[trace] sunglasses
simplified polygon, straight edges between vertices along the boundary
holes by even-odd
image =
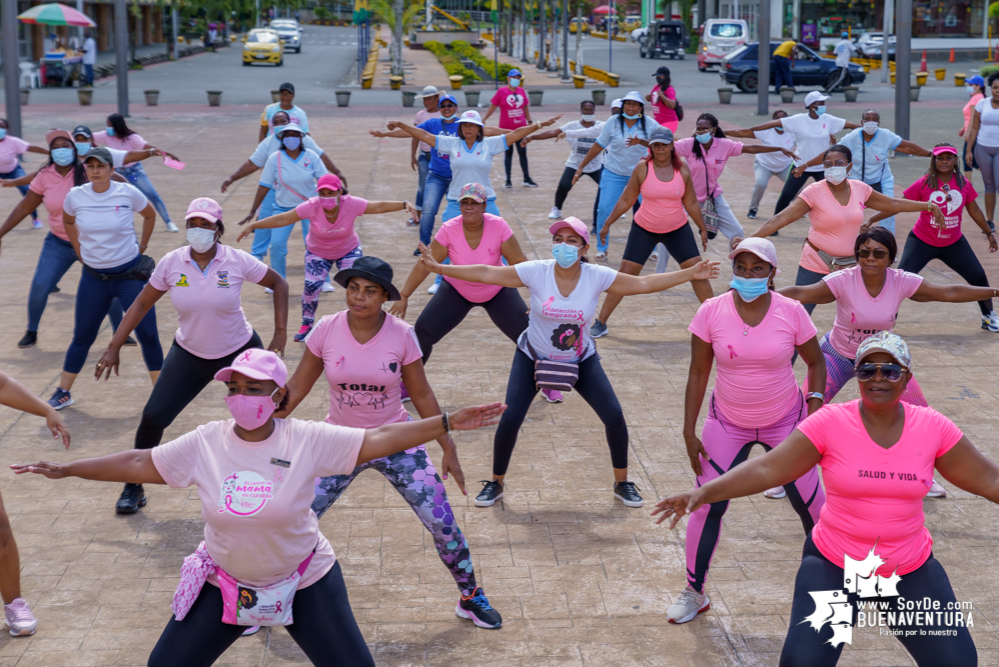
[[[439,105],[440,108],[444,109],[453,108],[451,109],[456,108],[456,104],[444,103]]]
[[[872,380],[879,370],[883,378],[888,381],[893,383],[901,380],[904,368],[900,365],[895,363],[886,363],[884,364],[862,364],[856,368],[855,374],[859,382],[866,382]]]
[[[861,248],[857,254],[859,258],[869,258],[872,254],[875,259],[881,260],[888,256],[888,250],[881,248],[873,249],[865,248]]]

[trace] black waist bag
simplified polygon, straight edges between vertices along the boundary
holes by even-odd
[[[155,260],[147,255],[141,255],[138,263],[128,270],[119,274],[106,274],[84,264],[84,268],[90,275],[99,280],[106,281],[112,281],[125,279],[134,280],[145,282],[149,280],[155,268]]]

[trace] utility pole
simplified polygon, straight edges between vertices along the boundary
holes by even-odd
[[[129,54],[128,14],[126,0],[114,0],[114,26],[116,66],[118,113],[124,117],[129,117],[128,80]]]
[[[0,4],[0,40],[2,44],[3,72],[8,132],[13,136],[22,136],[21,125],[19,50],[17,31],[17,0],[3,0]]]
[[[895,97],[895,133],[908,141],[910,134],[911,41],[912,27],[912,0],[898,0],[896,11],[896,74]],[[888,40],[886,34],[883,48],[886,54],[888,49]]]
[[[568,0],[563,0],[562,12],[563,24],[562,72],[562,82],[565,83],[571,82],[569,71],[568,40],[569,38],[569,5]]]
[[[764,116],[769,115],[769,108],[770,54],[771,9],[770,4],[772,0],[760,0],[758,32],[758,102],[757,115]]]
[[[171,27],[172,41],[171,50],[174,60],[179,59],[178,33],[179,25],[179,13],[175,4],[172,4],[171,9]]]
[[[883,35],[881,81],[883,83],[889,83],[889,55],[888,51],[889,45],[889,39],[891,32],[891,28],[894,22],[893,18],[894,0],[885,0],[883,12]]]

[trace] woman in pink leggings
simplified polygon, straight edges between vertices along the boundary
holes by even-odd
[[[699,487],[746,460],[753,446],[759,443],[768,451],[784,440],[802,419],[822,407],[825,382],[825,365],[813,322],[801,304],[773,291],[773,279],[777,272],[777,256],[773,244],[767,239],[744,239],[728,257],[733,260],[732,291],[703,302],[688,329],[691,333],[692,357],[685,396],[683,436]],[[686,536],[687,587],[667,612],[669,622],[686,623],[711,606],[703,586],[719,538],[722,519],[729,506],[727,501],[702,506],[689,517]],[[785,487],[789,500],[801,519],[806,536],[818,519],[825,496],[815,468]],[[701,440],[694,431],[707,387],[713,361],[717,362],[717,373]],[[790,363],[796,349],[808,366],[808,395],[801,395]]]

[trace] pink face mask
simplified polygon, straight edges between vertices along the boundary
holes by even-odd
[[[334,197],[318,197],[319,200],[322,206],[325,210],[331,210],[335,209],[338,205],[340,200],[340,196],[338,195]]]
[[[270,396],[248,396],[241,394],[226,397],[225,401],[237,425],[247,430],[254,430],[264,425],[271,417],[277,408],[273,400],[273,395],[279,390],[275,389]]]

